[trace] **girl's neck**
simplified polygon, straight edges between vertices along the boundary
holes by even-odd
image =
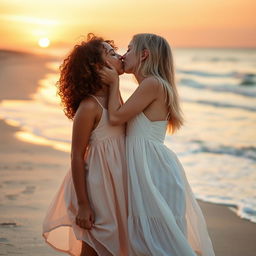
[[[109,93],[109,88],[108,87],[103,85],[102,89],[101,89],[95,93],[95,96],[104,97],[108,97]]]
[[[140,74],[135,73],[134,75],[139,85],[145,78],[147,78],[142,75],[143,74],[138,73]]]

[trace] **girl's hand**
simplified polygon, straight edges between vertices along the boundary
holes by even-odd
[[[76,218],[76,224],[81,228],[90,230],[93,226],[95,221],[95,216],[93,211],[91,207],[89,206],[79,206],[78,211]]]
[[[99,72],[102,82],[108,85],[112,85],[118,83],[119,81],[119,76],[115,68],[108,62],[107,63],[108,66],[103,67]]]

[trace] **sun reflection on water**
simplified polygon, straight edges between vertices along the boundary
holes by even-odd
[[[43,146],[49,146],[55,149],[60,150],[66,152],[70,152],[70,145],[69,143],[65,143],[57,142],[43,138],[44,137],[37,136],[29,132],[23,131],[19,131],[15,133],[16,138],[17,138],[22,141]]]

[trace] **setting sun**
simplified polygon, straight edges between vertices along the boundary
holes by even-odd
[[[47,38],[40,38],[38,42],[39,46],[43,48],[45,48],[49,46],[50,44],[50,40]]]

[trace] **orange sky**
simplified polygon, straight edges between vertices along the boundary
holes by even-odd
[[[69,47],[79,40],[80,36],[92,32],[110,39],[114,39],[119,47],[126,47],[133,34],[141,32],[150,32],[159,34],[167,38],[174,47],[256,47],[256,0],[231,0],[227,1],[219,0],[117,0],[22,0],[0,0],[0,48],[8,48],[21,50],[38,49],[38,40],[43,37],[49,38],[52,43],[50,47]]]

